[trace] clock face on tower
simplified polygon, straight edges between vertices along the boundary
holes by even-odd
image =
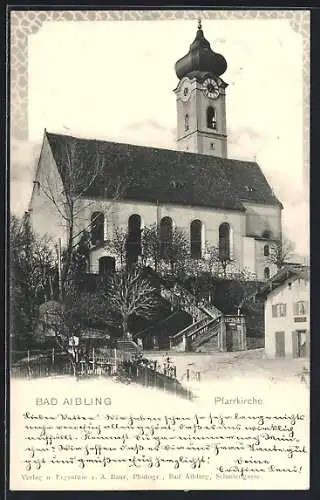
[[[207,78],[204,82],[203,84],[204,94],[208,97],[212,99],[216,99],[219,95],[219,89],[218,85],[215,80],[211,78]]]

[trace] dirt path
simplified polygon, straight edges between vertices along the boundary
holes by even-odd
[[[204,381],[229,378],[240,377],[257,379],[261,378],[273,381],[296,378],[300,376],[299,374],[305,369],[309,372],[309,361],[306,359],[266,359],[263,348],[249,351],[203,354],[205,353],[175,353],[164,351],[145,351],[145,356],[151,359],[158,360],[162,365],[166,356],[169,356],[172,361],[176,366],[177,372],[177,378],[182,381],[186,380],[187,369],[189,370],[190,380],[195,379],[197,372],[200,372],[200,378]]]

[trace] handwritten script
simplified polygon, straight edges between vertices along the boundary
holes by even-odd
[[[104,411],[90,414],[54,412],[28,411],[23,412],[24,430],[24,450],[22,479],[41,480],[43,474],[49,479],[62,480],[86,478],[89,473],[92,479],[119,479],[126,480],[134,478],[165,479],[225,479],[229,476],[245,479],[253,476],[257,479],[271,474],[288,473],[293,475],[300,474],[303,469],[301,458],[307,453],[306,446],[300,436],[301,430],[305,425],[305,416],[301,414],[252,415],[243,411],[230,411],[226,414],[212,413],[203,414],[150,416],[146,415],[120,414]]]

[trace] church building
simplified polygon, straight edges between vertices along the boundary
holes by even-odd
[[[166,238],[175,227],[184,231],[190,243],[190,256],[196,259],[206,257],[206,246],[218,247],[240,269],[246,269],[255,275],[258,280],[268,279],[275,271],[269,261],[270,245],[281,240],[281,219],[282,205],[276,197],[257,162],[228,159],[226,100],[228,84],[221,78],[227,69],[226,59],[212,49],[204,35],[200,21],[196,35],[186,55],[177,61],[175,67],[178,83],[174,91],[177,109],[177,150],[172,150],[74,137],[45,131],[29,209],[35,230],[40,234],[49,234],[55,239],[61,238],[63,243],[66,237],[66,197],[73,198],[78,216],[74,221],[77,233],[91,227],[91,252],[88,272],[93,273],[103,272],[114,265],[114,258],[107,243],[114,237],[115,227],[128,230],[128,242],[135,258],[143,254],[141,232],[145,226],[158,225],[161,237]]]

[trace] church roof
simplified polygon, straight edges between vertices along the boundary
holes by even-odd
[[[254,162],[236,160],[179,151],[140,146],[129,144],[78,138],[66,135],[46,133],[53,155],[63,181],[66,186],[66,151],[72,151],[73,161],[79,173],[79,178],[88,179],[87,171],[103,158],[104,163],[103,168],[95,180],[85,192],[85,196],[106,198],[112,196],[120,182],[122,188],[122,199],[130,200],[199,206],[224,209],[245,210],[243,202],[282,206],[273,193],[259,166]]]

